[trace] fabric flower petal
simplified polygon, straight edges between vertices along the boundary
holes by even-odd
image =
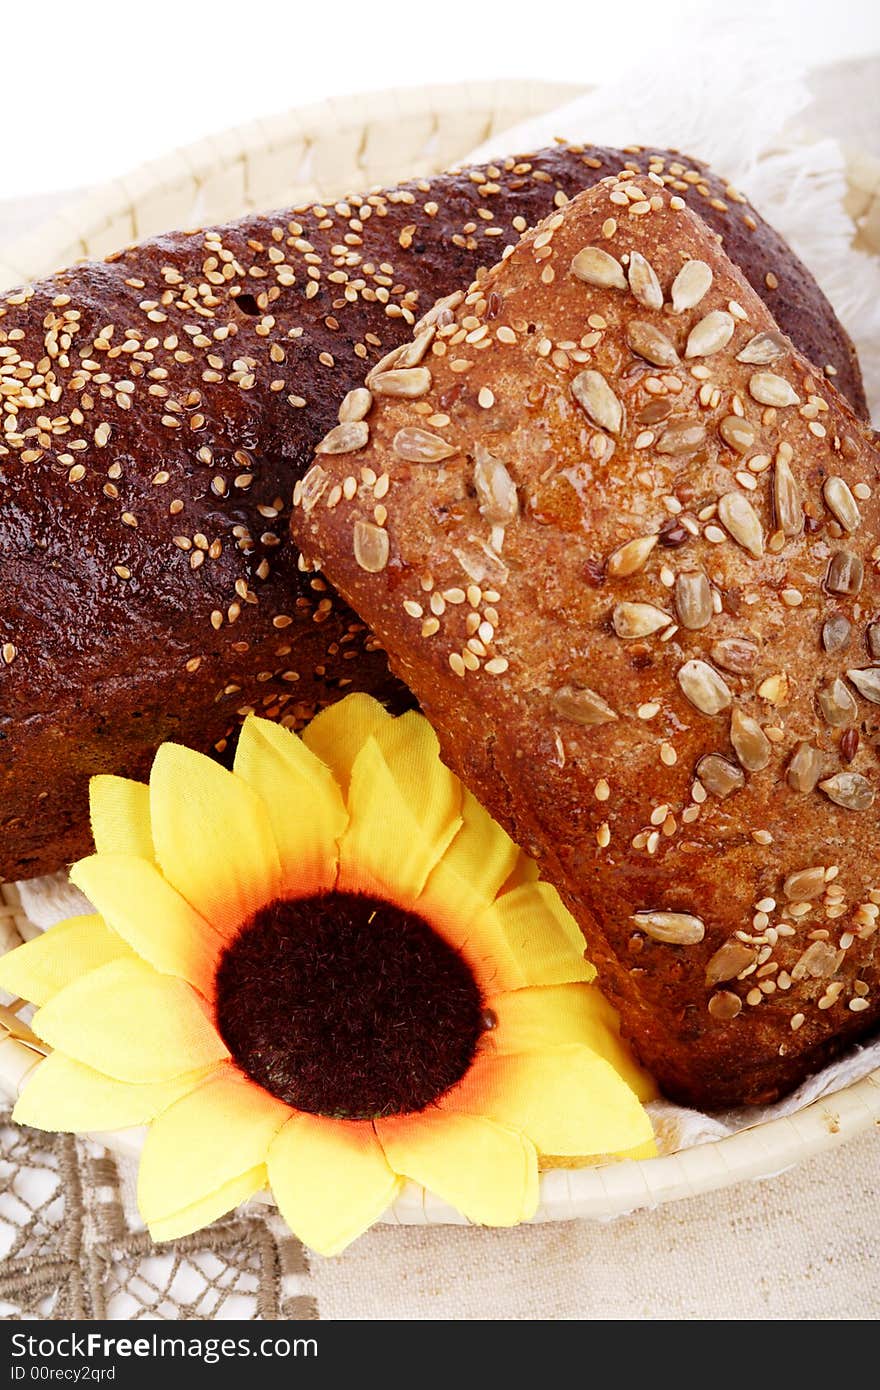
[[[536,883],[540,878],[540,870],[536,861],[521,850],[509,877],[503,886],[503,892],[509,892],[516,888]]]
[[[130,947],[106,925],[98,914],[67,918],[0,958],[0,987],[39,1006],[44,1004],[78,978],[115,960],[135,957]]]
[[[171,1080],[137,1085],[119,1081],[83,1065],[59,1052],[53,1052],[32,1071],[13,1111],[13,1118],[17,1123],[52,1132],[97,1132],[114,1130],[147,1123],[181,1096],[204,1080],[208,1072],[202,1070],[188,1073]]]
[[[151,827],[149,786],[137,781],[117,776],[100,774],[92,777],[89,784],[90,813],[92,836],[98,853],[135,855],[154,862],[155,854]]]
[[[170,1106],[150,1125],[141,1159],[138,1181],[138,1200],[141,1213],[152,1230],[155,1223],[217,1198],[224,1188],[264,1165],[273,1138],[290,1116],[290,1109],[228,1065]],[[242,1200],[241,1196],[227,1206],[224,1196],[219,1210],[214,1209],[211,1220]]]
[[[543,881],[524,884],[503,894],[474,924],[474,936],[489,954],[498,960],[497,990],[501,991],[529,986],[588,981],[595,977],[595,968],[584,959],[585,943],[577,925],[562,903],[555,888]]]
[[[79,861],[70,871],[71,879],[99,910],[103,917],[137,954],[161,973],[174,975],[189,982],[207,998],[212,996],[216,963],[223,944],[216,932],[165,879],[154,865],[132,855],[103,853]]]
[[[359,753],[352,770],[348,799],[350,824],[341,842],[338,887],[342,890],[387,896],[404,907],[411,906],[422,890],[429,874],[442,857],[446,847],[461,823],[447,797],[440,802],[437,815],[426,812],[425,823],[421,822],[401,789],[376,740],[371,738]]]
[[[414,909],[437,927],[448,941],[458,949],[473,936],[473,918],[492,904],[497,894],[510,874],[519,854],[518,849],[467,789],[462,788],[460,815],[463,823],[440,861],[431,872]]]
[[[510,1226],[533,1216],[539,1201],[537,1153],[533,1144],[523,1133],[479,1115],[455,1114],[448,1112],[424,1112],[414,1115],[376,1121],[376,1130],[391,1168],[438,1195],[473,1222],[489,1226]]]
[[[268,1159],[270,1185],[282,1215],[295,1234],[311,1248],[324,1255],[338,1254],[378,1219],[395,1198],[402,1182],[391,1169],[369,1122],[336,1121],[315,1115],[295,1114],[273,1140]]]
[[[125,958],[111,962],[75,981],[53,997],[36,1013],[31,1026],[40,1039],[80,1062],[123,1082],[148,1083],[169,1080],[225,1059],[229,1055],[196,992],[182,980],[158,973],[138,958]]]
[[[302,733],[302,741],[331,771],[343,794],[347,797],[351,770],[358,754],[368,739],[393,719],[378,701],[364,694],[355,693],[319,712]]]
[[[152,1240],[157,1243],[175,1240],[202,1229],[232,1211],[267,1186],[267,1172],[264,1164],[256,1166],[217,1188],[206,1197],[171,1214],[151,1219],[147,1223]]]
[[[281,868],[267,809],[259,796],[241,780],[206,757],[174,744],[163,744],[156,754],[150,780],[151,815],[158,862],[167,880],[219,931],[228,936],[277,895]]]
[[[445,852],[462,827],[462,785],[441,760],[437,735],[425,717],[411,710],[399,717],[382,722],[374,736],[396,785],[399,794],[428,839],[442,841]]]
[[[234,770],[261,798],[268,811],[281,863],[280,892],[295,894],[317,893],[331,889],[335,883],[338,860],[338,841],[347,826],[348,816],[339,787],[330,770],[296,735],[274,723],[251,716],[246,720],[237,745]]]
[[[541,1154],[563,1156],[615,1155],[649,1142],[653,1136],[650,1120],[632,1090],[617,1076],[609,1063],[584,1046],[568,1045],[515,1055],[479,1055],[468,1074],[439,1101],[443,1111],[489,1116],[528,1135]]]
[[[595,985],[576,983],[566,985],[526,988],[492,997],[491,1006],[499,1022],[486,1039],[487,1049],[499,1053],[526,1053],[566,1044],[583,1044],[606,1060],[643,1103],[658,1096],[656,1084],[647,1072],[638,1066],[630,1050],[621,1038],[616,1011]]]

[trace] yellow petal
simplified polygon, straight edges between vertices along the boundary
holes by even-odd
[[[98,1132],[145,1124],[205,1078],[206,1071],[193,1072],[169,1081],[134,1085],[116,1080],[81,1064],[59,1052],[53,1052],[31,1073],[14,1109],[13,1118],[19,1123],[47,1131]]]
[[[537,862],[524,852],[520,852],[509,877],[504,886],[504,891],[507,892],[519,887],[537,882],[540,876],[540,871]]]
[[[585,942],[574,920],[564,907],[555,889],[549,884],[538,881],[524,884],[501,895],[492,906],[474,922],[474,935],[482,938],[498,955],[497,989],[501,991],[533,985],[547,985],[591,980],[597,972],[584,958]],[[507,966],[508,957],[513,959],[513,968]]]
[[[402,1183],[390,1167],[369,1123],[333,1120],[299,1113],[291,1118],[272,1142],[268,1160],[269,1182],[283,1218],[301,1241],[322,1255],[337,1255],[380,1217],[396,1196]]]
[[[96,914],[66,919],[0,958],[0,987],[37,1005],[42,1005],[81,976],[115,960],[134,957],[132,951],[120,937],[106,926],[100,916]]]
[[[443,1110],[488,1116],[528,1134],[541,1154],[582,1156],[623,1153],[652,1139],[651,1123],[635,1095],[608,1063],[585,1046],[567,1045],[519,1055],[479,1055],[467,1075],[439,1102]]]
[[[31,1027],[43,1041],[80,1062],[121,1081],[148,1083],[168,1080],[223,1060],[229,1055],[196,992],[182,980],[160,974],[135,957],[116,960],[79,979],[54,996],[36,1014]]]
[[[532,1216],[538,1205],[538,1171],[535,1147],[523,1133],[481,1116],[430,1111],[376,1122],[377,1133],[391,1167],[436,1194],[474,1222],[489,1226],[511,1226]]]
[[[265,1165],[260,1164],[214,1190],[209,1196],[167,1216],[155,1218],[147,1223],[151,1237],[157,1243],[175,1240],[204,1228],[231,1211],[268,1185]]]
[[[222,1189],[264,1164],[273,1138],[291,1114],[290,1109],[228,1065],[169,1107],[150,1126],[142,1154],[138,1180],[138,1204],[144,1220],[153,1228],[156,1222],[215,1199]],[[243,1199],[237,1196],[236,1201],[213,1211],[210,1220]]]
[[[149,787],[145,784],[126,778],[104,774],[91,777],[89,787],[91,828],[96,850],[100,853],[136,855],[153,862],[155,855],[151,828]]]
[[[461,807],[462,825],[447,849],[442,860],[430,874],[416,908],[431,921],[441,918],[448,928],[444,933],[456,946],[470,936],[473,916],[491,905],[520,855],[517,847],[466,789],[462,788]]]
[[[389,894],[404,907],[411,906],[420,894],[429,875],[460,826],[460,818],[453,813],[454,802],[442,792],[435,813],[421,803],[417,809],[425,816],[422,821],[402,790],[397,777],[388,764],[376,740],[371,738],[358,754],[352,772],[348,798],[350,821],[340,847],[339,888],[345,890],[366,893]],[[425,780],[431,780],[431,768],[425,766]]]
[[[163,974],[175,975],[189,982],[207,998],[213,996],[216,963],[223,944],[217,933],[171,886],[154,865],[132,855],[106,853],[92,856],[75,864],[69,872],[72,880],[99,910],[105,920],[131,947],[139,956]]]
[[[428,839],[443,841],[445,850],[462,827],[462,790],[460,782],[441,760],[437,735],[424,715],[411,711],[399,717],[382,722],[374,735],[401,797]]]
[[[267,808],[281,863],[281,892],[300,895],[328,891],[335,883],[338,860],[338,841],[347,826],[348,816],[339,787],[327,766],[294,734],[278,725],[252,716],[246,720],[237,747],[234,772],[257,793]]]
[[[391,717],[379,702],[366,694],[355,693],[320,712],[309,724],[302,734],[303,742],[331,771],[343,795],[347,796],[351,769],[358,754],[366,741],[390,721]]]
[[[202,755],[174,744],[163,744],[156,754],[150,780],[151,817],[158,862],[166,878],[218,931],[228,936],[277,895],[281,869],[267,810],[260,797],[240,779]]]
[[[541,1051],[549,1047],[573,1043],[584,1044],[605,1060],[643,1102],[657,1097],[658,1089],[651,1076],[638,1065],[630,1049],[621,1037],[616,1011],[594,984],[573,984],[522,989],[492,997],[491,1007],[498,1017],[498,1025],[485,1039],[487,1051],[499,1053],[521,1053]]]

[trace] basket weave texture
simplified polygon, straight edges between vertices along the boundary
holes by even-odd
[[[437,172],[456,163],[493,133],[569,100],[581,89],[563,84],[490,82],[424,88],[329,101],[251,123],[180,150],[97,189],[62,210],[27,237],[0,248],[0,289],[45,274],[83,257],[99,257],[170,227],[190,227],[228,220],[252,210],[336,198],[352,191]],[[574,1170],[556,1169],[542,1175],[540,1221],[589,1217],[602,1220],[775,1173],[880,1123],[880,1075],[880,1070],[797,1113],[718,1140],[655,1159]],[[857,245],[880,255],[880,160],[857,152],[850,157],[848,210],[854,221]],[[384,1219],[409,1224],[464,1222],[457,1212],[410,1184]],[[23,911],[15,885],[0,885],[0,954],[38,932]],[[15,1096],[39,1058],[0,1032],[0,1090]],[[121,1155],[137,1151],[132,1134],[101,1137]]]

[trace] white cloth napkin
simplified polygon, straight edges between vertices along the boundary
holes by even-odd
[[[740,2],[733,13],[720,17],[716,7],[692,7],[686,24],[671,25],[665,48],[652,55],[651,61],[549,113],[537,116],[491,139],[467,157],[479,161],[538,148],[558,138],[621,147],[639,143],[676,149],[704,160],[748,196],[767,221],[781,233],[813,273],[858,348],[875,424],[880,422],[880,258],[852,249],[854,226],[845,209],[845,155],[838,141],[810,129],[811,94],[806,70],[796,59],[790,31],[795,7]]]

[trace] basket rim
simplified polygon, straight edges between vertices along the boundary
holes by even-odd
[[[28,236],[0,248],[0,283],[24,274],[15,267],[52,259],[50,248],[79,242],[85,255],[87,236],[133,208],[135,200],[159,191],[183,173],[243,159],[259,149],[272,150],[287,140],[356,125],[365,129],[369,121],[421,112],[442,120],[444,111],[518,109],[523,113],[559,104],[585,89],[581,85],[546,82],[521,83],[504,80],[448,84],[420,89],[394,88],[382,92],[331,99],[250,122],[182,148],[103,185],[67,205]],[[860,1080],[816,1100],[794,1114],[762,1122],[735,1133],[660,1157],[577,1168],[556,1168],[542,1173],[539,1221],[587,1218],[604,1220],[780,1172],[807,1157],[835,1147],[880,1122],[880,1066]],[[460,1214],[414,1184],[408,1184],[383,1219],[394,1224],[468,1224]],[[0,1026],[0,1093],[14,1099],[40,1061],[35,1053],[6,1036]],[[92,1136],[120,1157],[137,1153],[139,1129]],[[11,885],[0,886],[0,915],[22,913],[17,893]]]
[[[435,117],[438,121],[456,110],[492,112],[515,107],[525,116],[557,106],[586,90],[584,84],[546,80],[488,79],[413,87],[393,87],[379,91],[335,97],[256,118],[188,143],[73,196],[33,230],[0,246],[0,286],[17,284],[32,278],[34,266],[58,265],[64,251],[74,250],[67,262],[89,256],[87,240],[112,222],[129,217],[138,205],[183,176],[199,178],[219,168],[232,166],[257,152],[273,152],[291,140],[324,137],[331,130],[361,128],[365,134],[370,125],[390,119]],[[359,190],[327,187],[321,191],[328,197]]]

